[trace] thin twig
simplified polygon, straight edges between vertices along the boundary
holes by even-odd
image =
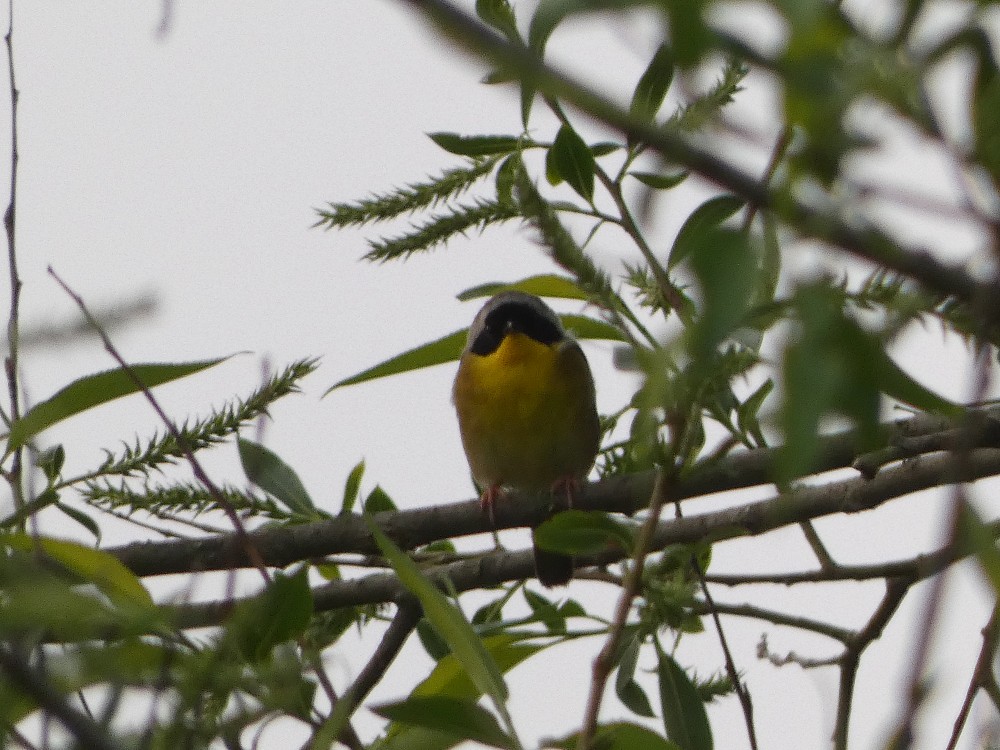
[[[114,346],[107,335],[90,313],[81,296],[72,290],[58,275],[50,265],[48,271],[60,286],[75,302],[83,314],[99,334],[106,350],[141,391],[181,449],[192,468],[193,473],[228,516],[241,546],[254,567],[258,569],[265,582],[270,582],[271,577],[258,550],[251,540],[237,512],[211,480],[172,421],[167,415],[151,392]]]
[[[998,632],[998,616],[1000,616],[1000,607],[995,606],[987,624],[982,631],[983,643],[964,701],[953,726],[953,732],[945,750],[955,750],[963,729],[970,713],[973,701],[980,689],[986,689],[989,684],[995,685],[995,680],[992,674],[993,665],[996,657]]]
[[[56,717],[69,733],[78,740],[80,746],[91,750],[117,750],[118,746],[96,722],[67,703],[64,695],[57,691],[44,677],[31,667],[25,658],[4,644],[0,649],[0,668],[18,688],[29,696],[50,714]]]
[[[649,516],[641,527],[637,536],[631,565],[625,576],[607,637],[593,664],[591,683],[581,729],[578,736],[577,750],[590,750],[596,733],[600,708],[607,681],[614,666],[614,656],[618,651],[632,605],[640,586],[646,556],[650,549],[663,507],[668,500],[667,473],[663,468],[657,471],[650,503]]]
[[[9,352],[4,364],[7,378],[10,413],[4,418],[9,424],[20,419],[20,393],[18,377],[19,363],[19,306],[22,283],[18,271],[16,251],[16,213],[19,152],[17,119],[19,94],[16,84],[14,65],[13,42],[14,0],[10,0],[8,29],[5,39],[7,53],[9,90],[11,109],[10,129],[11,133],[11,152],[8,205],[4,214],[4,223],[7,239],[10,292],[10,306],[7,330]],[[22,482],[22,466],[24,451],[22,446],[15,451],[7,478],[12,490],[15,509],[20,509],[25,503]]]

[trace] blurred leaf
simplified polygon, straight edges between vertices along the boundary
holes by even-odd
[[[764,401],[774,388],[774,382],[769,378],[737,408],[737,423],[740,429],[754,439],[757,447],[766,447],[766,441],[761,430],[758,417],[758,413]]]
[[[558,177],[566,181],[569,186],[589,203],[593,202],[595,167],[594,154],[580,136],[569,126],[564,124],[558,132],[552,146],[549,151],[547,163]]]
[[[381,512],[393,512],[399,509],[391,498],[380,486],[376,485],[367,497],[364,503],[364,512],[369,515],[375,514]]]
[[[954,549],[956,554],[960,556],[966,552],[975,555],[980,566],[995,593],[1000,594],[1000,550],[997,549],[994,534],[983,522],[973,507],[966,503],[962,506]]]
[[[641,638],[636,634],[631,638],[622,652],[617,671],[615,685],[616,694],[625,706],[635,714],[646,717],[651,717],[655,716],[648,698],[643,690],[634,679],[641,642]]]
[[[972,110],[976,155],[992,176],[995,185],[1000,185],[1000,111],[1000,75],[990,47],[987,43],[980,53],[980,57],[973,95]]]
[[[662,712],[667,736],[683,750],[713,750],[713,741],[705,707],[695,687],[685,672],[672,657],[663,651],[656,641],[656,649],[659,662],[658,671]]]
[[[567,314],[558,316],[566,330],[577,339],[586,340],[603,340],[623,342],[627,340],[618,328],[602,320],[580,315]]]
[[[678,745],[662,737],[646,727],[626,722],[615,722],[598,725],[595,737],[591,747],[595,750],[682,750]],[[555,747],[567,750],[574,750],[578,747],[579,737],[578,732],[556,741],[549,740],[544,743],[545,747]]]
[[[222,636],[222,650],[232,648],[248,661],[257,662],[268,658],[275,646],[297,638],[305,632],[313,612],[312,594],[308,580],[308,567],[304,566],[290,576],[279,571],[264,591],[257,596],[240,602],[235,608]]]
[[[92,583],[115,603],[132,605],[144,608],[153,606],[153,600],[137,576],[115,557],[107,552],[71,541],[33,536],[26,534],[14,533],[0,535],[0,545],[29,554],[39,550],[84,581]]]
[[[458,360],[465,346],[468,334],[467,329],[463,329],[403,353],[350,377],[337,382],[326,390],[325,395],[336,389],[343,387]]]
[[[688,177],[689,172],[683,171],[672,174],[661,174],[638,171],[631,171],[627,173],[649,187],[660,190],[670,189],[677,186]]]
[[[630,107],[631,114],[635,117],[649,122],[654,119],[663,103],[672,80],[674,72],[673,53],[667,45],[661,45],[657,50],[639,81],[634,91]]]
[[[720,343],[745,321],[754,286],[756,265],[745,235],[740,232],[705,225],[696,239],[692,237],[688,244],[692,269],[697,277],[702,294],[702,313],[691,330],[692,353],[698,358],[707,359],[713,354]]]
[[[343,495],[343,500],[340,515],[346,515],[351,513],[356,503],[361,483],[365,470],[365,461],[361,460],[352,469],[347,478]]]
[[[245,474],[250,481],[284,504],[291,511],[304,517],[315,519],[320,517],[311,499],[294,470],[274,453],[264,446],[242,438],[237,438],[237,444],[240,460]]]
[[[507,688],[499,669],[466,619],[419,570],[413,561],[397,547],[366,515],[366,522],[381,551],[396,571],[402,583],[421,603],[425,616],[449,647],[452,653],[462,665],[479,691],[492,699],[497,706],[504,706],[508,695]]]
[[[513,154],[505,159],[497,170],[495,178],[495,183],[497,202],[503,206],[515,206],[513,190],[518,170],[524,169],[520,154]]]
[[[61,502],[55,501],[54,506],[68,517],[82,526],[93,536],[96,542],[100,541],[102,537],[100,526],[90,515],[78,509]]]
[[[685,221],[675,239],[668,260],[668,268],[672,268],[687,257],[697,248],[704,247],[706,234],[737,212],[746,204],[744,200],[732,195],[720,195],[707,200],[692,212]]]
[[[510,40],[520,40],[520,35],[518,31],[514,12],[507,0],[476,0],[475,9],[478,16],[486,23],[499,31]]]
[[[588,299],[587,295],[576,283],[573,279],[555,274],[543,274],[529,277],[511,283],[493,282],[480,285],[461,292],[457,297],[460,301],[466,301],[477,298],[490,297],[504,291],[515,290],[524,292],[545,298],[575,299],[584,301]]]
[[[427,134],[435,143],[444,150],[457,155],[475,157],[507,153],[517,150],[520,142],[519,138],[512,136],[491,135],[487,136],[463,136],[456,133],[440,132]]]
[[[41,469],[47,480],[51,483],[56,482],[60,476],[65,459],[65,451],[62,444],[58,444],[41,452],[36,460],[37,465]]]
[[[545,626],[549,633],[562,634],[566,633],[566,625],[565,618],[553,602],[546,597],[526,587],[523,590],[523,595],[535,618]]]
[[[592,153],[595,158],[604,156],[624,148],[622,144],[611,142],[598,142],[600,143],[591,144],[589,147]]]
[[[412,691],[411,696],[447,696],[455,698],[476,699],[481,695],[466,672],[453,655],[449,654],[437,663],[430,674]],[[379,750],[445,750],[457,744],[451,735],[411,726],[394,724],[389,727],[387,742],[378,744]],[[546,649],[545,645],[520,643],[518,637],[508,634],[503,634],[482,639],[483,646],[496,663],[501,672],[505,673],[532,655]]]
[[[441,637],[426,618],[419,621],[416,629],[419,640],[427,653],[433,660],[438,661],[449,654],[450,650],[447,644]]]
[[[611,515],[596,511],[586,511],[571,509],[556,514],[533,530],[533,537],[536,544],[544,550],[572,555],[585,555],[600,552],[613,545],[631,551],[634,541],[632,528],[614,519]]]
[[[59,391],[49,399],[34,406],[12,425],[8,438],[5,455],[9,455],[42,431],[63,420],[97,406],[124,396],[139,392],[143,389],[132,380],[132,374],[148,389],[196,373],[225,361],[228,357],[211,360],[179,364],[139,364],[130,366],[131,374],[120,368],[80,378]]]
[[[515,748],[515,743],[500,727],[494,715],[481,707],[473,700],[438,695],[434,696],[412,696],[401,702],[380,705],[373,708],[374,712],[392,721],[417,726],[497,748]]]
[[[842,310],[843,298],[839,292],[820,283],[799,290],[794,301],[800,329],[786,349],[783,371],[785,394],[781,412],[785,441],[779,464],[780,479],[789,480],[808,472],[813,464],[818,444],[818,434],[821,417],[829,413],[839,414],[851,419],[855,426],[859,451],[872,450],[880,444],[880,397],[882,393],[921,410],[957,418],[964,412],[961,408],[920,385],[894,363],[888,355],[883,344],[875,335],[864,330]]]

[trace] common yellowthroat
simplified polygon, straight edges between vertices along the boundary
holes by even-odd
[[[555,313],[537,296],[511,290],[492,297],[474,318],[454,383],[453,394],[464,449],[474,478],[482,490],[481,505],[489,513],[505,487],[526,491],[564,493],[568,505],[572,505],[574,492],[590,470],[599,447],[600,433],[593,378],[585,356],[577,342],[567,335]],[[573,576],[573,558],[534,547],[536,573],[544,586],[565,585]]]

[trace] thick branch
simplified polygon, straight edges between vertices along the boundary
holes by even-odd
[[[341,553],[379,554],[361,517],[353,515],[315,523],[250,532],[250,542],[268,567],[283,567],[299,561]],[[233,533],[200,539],[144,542],[108,549],[139,576],[221,570],[251,566],[243,544]],[[411,549],[437,540],[491,532],[494,528],[480,509],[478,501],[471,501],[376,515],[380,527],[402,548]],[[769,483],[778,449],[767,448],[735,453],[716,461],[702,464],[669,490],[669,499],[673,501]],[[617,477],[584,487],[575,503],[578,508],[632,514],[645,506],[652,490],[653,473]],[[547,500],[514,494],[495,508],[496,529],[535,526],[549,516]],[[845,432],[823,437],[820,460],[814,468],[817,473],[850,466],[856,457],[853,434]],[[947,430],[953,426],[943,418],[921,415],[886,425],[887,444]],[[1000,418],[1000,409],[983,411],[989,418]],[[896,476],[892,468],[875,477]],[[951,481],[947,476],[940,476],[936,483]],[[829,490],[835,495],[839,483]]]
[[[854,513],[873,508],[891,499],[952,481],[968,481],[1000,473],[1000,449],[980,449],[969,453],[963,460],[964,474],[957,477],[954,462],[949,455],[928,456],[885,470],[870,481],[858,478],[811,487],[725,510],[660,522],[653,537],[652,550],[672,545],[758,535],[804,520],[837,513]],[[474,558],[424,569],[425,574],[450,590],[461,592],[533,576],[533,559],[530,551],[511,552],[502,550]],[[395,601],[406,592],[394,574],[381,573],[327,584],[314,589],[314,606],[318,610]],[[234,604],[230,600],[170,608],[177,626],[185,628],[221,623]],[[605,565],[621,561],[627,556],[619,549],[608,549],[600,554],[576,559],[579,565]],[[928,556],[927,574],[934,572],[943,561],[936,556]],[[387,529],[385,513],[379,519]]]

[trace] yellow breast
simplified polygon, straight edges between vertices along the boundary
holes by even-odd
[[[598,432],[593,384],[586,361],[576,344],[568,341],[545,345],[521,333],[508,333],[494,352],[482,357],[467,351],[462,358],[453,393],[464,446],[474,478],[484,487],[500,484],[523,489],[546,489],[558,479],[569,476],[583,478],[589,470],[597,450]]]

